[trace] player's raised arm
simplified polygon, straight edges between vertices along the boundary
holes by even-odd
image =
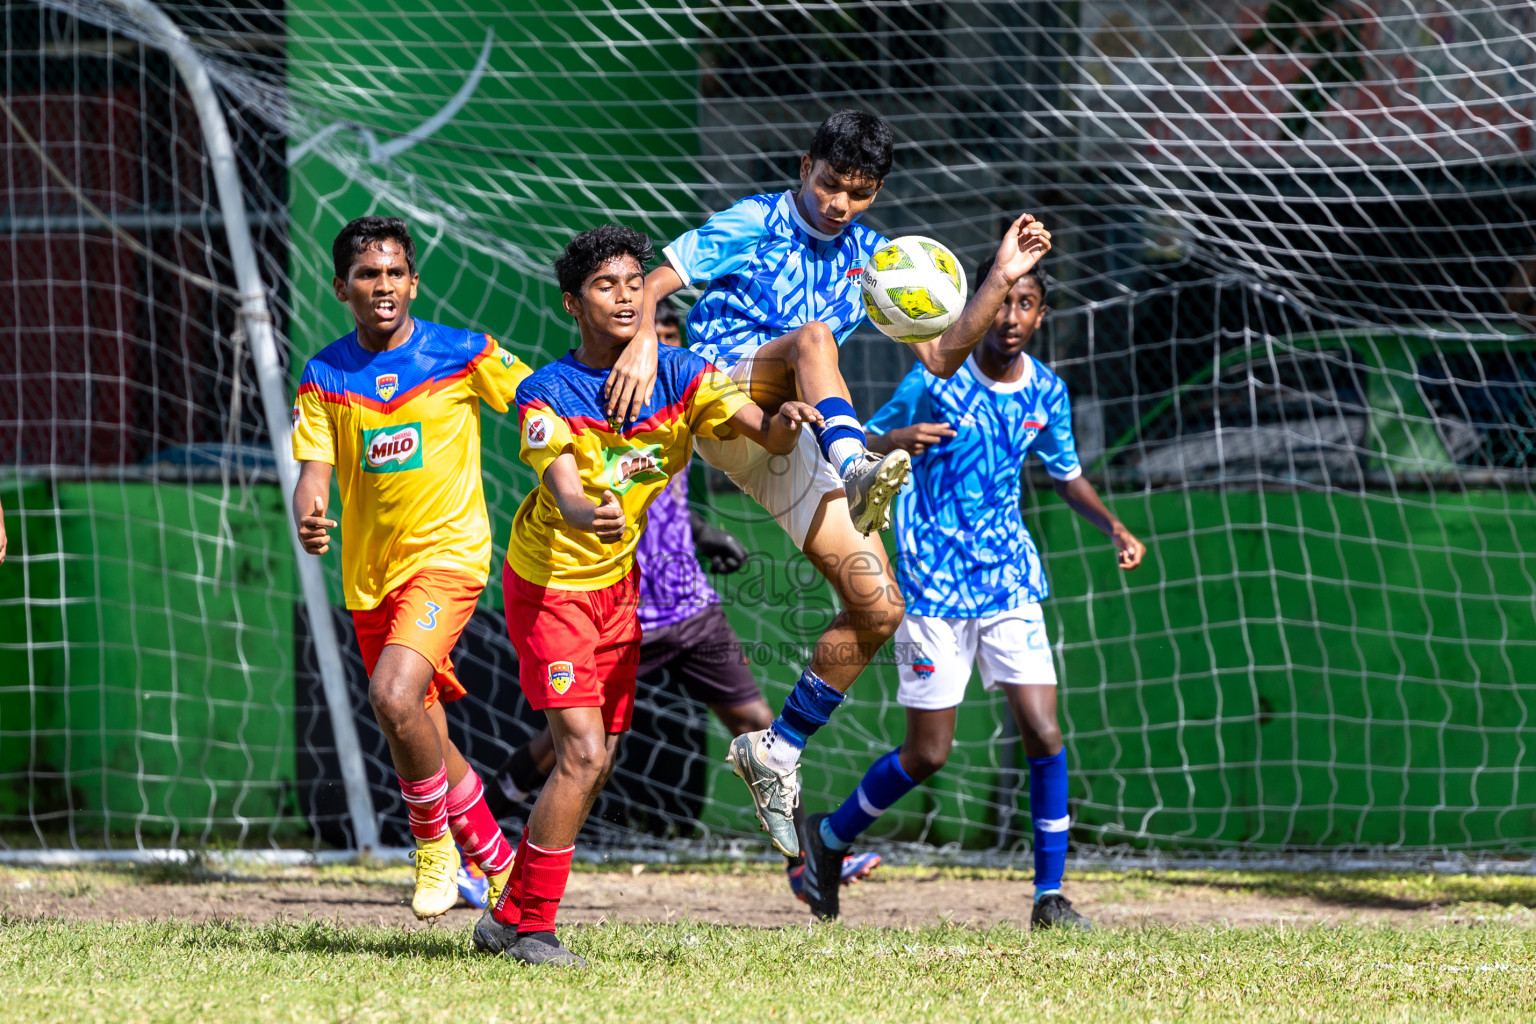
[[[661,301],[682,288],[685,283],[669,263],[664,263],[646,275],[640,304],[641,322],[637,333],[619,356],[605,384],[604,393],[605,413],[610,421],[621,422],[636,418],[650,396],[656,382],[658,359],[658,343],[655,320],[656,308]]]
[[[326,511],[333,469],[332,464],[316,461],[300,462],[300,475],[294,491],[292,511],[299,537],[306,552],[316,556],[328,553],[330,537],[329,531],[337,526],[337,522],[327,517]]]
[[[936,340],[910,345],[921,364],[937,377],[947,379],[955,373],[987,331],[1013,285],[1033,268],[1051,248],[1051,234],[1031,214],[1021,215],[1008,229],[999,246],[991,269],[968,301],[958,321]]]

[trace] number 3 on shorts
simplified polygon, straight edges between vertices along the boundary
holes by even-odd
[[[415,625],[425,630],[431,630],[435,629],[436,623],[436,615],[441,610],[441,606],[436,603],[431,601],[426,601],[426,606],[427,612],[425,620],[420,619],[416,620]]]

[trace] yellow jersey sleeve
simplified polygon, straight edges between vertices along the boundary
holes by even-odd
[[[543,402],[537,399],[520,404],[520,458],[534,470],[538,483],[542,485],[544,472],[572,442],[572,434],[568,423]]]
[[[310,382],[301,383],[293,410],[291,444],[294,457],[297,461],[314,461],[335,465],[337,461],[336,437],[328,403],[322,390]]]
[[[728,426],[730,419],[752,402],[728,375],[710,364],[699,375],[697,386],[694,388],[688,416],[689,429],[692,435],[724,440],[735,437],[735,431]]]
[[[486,335],[486,345],[471,361],[468,382],[470,390],[498,412],[507,412],[516,402],[517,387],[532,373],[531,367]]]

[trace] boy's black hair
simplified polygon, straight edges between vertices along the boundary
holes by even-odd
[[[1043,261],[1039,261],[1021,279],[1033,279],[1040,292],[1042,306],[1049,304],[1049,279],[1043,265]],[[973,287],[979,287],[995,264],[995,255],[989,255],[980,261],[977,265],[974,277],[972,281]]]
[[[609,260],[622,256],[632,256],[638,261],[643,272],[647,263],[654,259],[654,249],[647,235],[619,224],[606,224],[578,234],[569,242],[564,251],[553,263],[562,293],[578,294],[585,279]]]
[[[393,241],[401,246],[410,273],[416,274],[416,256],[414,243],[407,224],[403,219],[368,216],[353,220],[344,227],[334,240],[332,250],[334,275],[345,282],[356,258],[369,249],[387,241]]]
[[[655,325],[680,325],[680,315],[674,303],[668,298],[663,298],[658,303],[655,311],[654,320]]]
[[[833,112],[818,128],[807,152],[812,161],[825,160],[837,174],[861,174],[878,181],[884,179],[891,169],[894,140],[893,132],[883,119],[867,111],[856,109],[844,109]]]

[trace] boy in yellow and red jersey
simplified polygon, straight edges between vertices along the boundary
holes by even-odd
[[[618,357],[639,329],[645,264],[654,254],[645,235],[610,224],[573,238],[555,265],[565,310],[577,320],[581,347],[532,374],[518,390],[523,457],[541,481],[516,512],[503,577],[508,632],[518,653],[520,684],[531,705],[546,712],[555,749],[555,768],[534,806],[503,893],[474,929],[476,946],[526,963],[579,966],[584,962],[554,937],[555,914],[569,875],[576,834],[613,767],[619,736],[630,727],[641,636],[634,552],[646,523],[646,509],[691,458],[694,436],[725,440],[742,436],[778,455],[794,451],[802,423],[820,424],[819,413],[801,402],[786,402],[771,416],[742,393],[724,374],[693,352],[671,347],[660,353],[656,387],[631,421],[611,424],[603,413],[603,388]]]
[[[487,581],[492,543],[481,481],[480,402],[505,413],[530,368],[485,335],[415,319],[408,313],[419,284],[413,241],[403,220],[367,216],[348,224],[333,243],[335,296],[350,307],[357,329],[323,349],[305,365],[293,416],[293,452],[302,467],[293,506],[301,540],[312,555],[326,554],[335,521],[325,517],[331,477],[336,473],[342,501],[343,586],[370,681],[369,698],[391,751],[415,840],[416,887],[411,907],[419,918],[437,917],[458,900],[456,840],[499,890],[511,868],[513,854],[483,799],[482,782],[448,737],[442,703],[465,695],[449,657]]]

